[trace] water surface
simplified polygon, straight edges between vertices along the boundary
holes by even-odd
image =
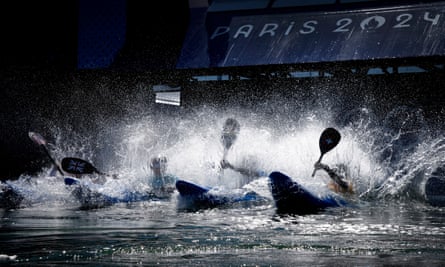
[[[147,185],[149,171],[147,163],[151,155],[164,154],[169,158],[168,170],[177,177],[204,185],[216,186],[230,190],[238,187],[239,175],[229,170],[221,171],[218,166],[224,152],[220,140],[222,124],[227,117],[235,117],[240,121],[241,130],[236,142],[227,155],[227,159],[236,164],[244,163],[246,158],[255,159],[255,166],[268,171],[282,171],[320,196],[327,193],[328,176],[320,172],[312,179],[313,164],[319,157],[318,138],[324,127],[335,127],[343,134],[339,145],[323,157],[323,162],[332,166],[346,163],[356,191],[355,207],[330,209],[316,214],[301,216],[276,215],[266,176],[244,187],[271,199],[264,204],[248,206],[231,206],[190,212],[178,209],[179,200],[176,192],[169,201],[151,201],[132,203],[122,203],[101,209],[81,210],[60,177],[49,177],[50,166],[43,166],[39,174],[23,174],[17,181],[11,181],[26,194],[25,205],[17,210],[1,210],[0,247],[2,264],[23,265],[153,266],[306,266],[441,266],[445,260],[445,214],[443,208],[431,206],[425,199],[424,184],[436,168],[443,165],[445,156],[445,140],[441,134],[424,125],[421,117],[412,115],[414,111],[397,107],[383,122],[374,120],[367,109],[360,109],[350,123],[335,123],[330,118],[304,115],[293,121],[267,119],[254,113],[216,112],[209,110],[195,113],[192,117],[170,118],[156,118],[149,116],[111,125],[92,142],[91,138],[55,128],[49,151],[58,160],[69,155],[92,161],[101,171],[118,174],[119,180],[109,187],[110,192]]]

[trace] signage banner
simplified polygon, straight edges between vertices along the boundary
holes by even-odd
[[[282,13],[251,15],[245,15],[241,12],[212,13],[202,9],[191,10],[191,20],[188,33],[177,65],[178,69],[284,64],[289,64],[394,58],[445,55],[445,1],[432,4],[428,4],[343,11],[300,13]]]

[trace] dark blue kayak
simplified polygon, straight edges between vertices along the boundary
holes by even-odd
[[[280,172],[273,172],[269,175],[271,192],[275,202],[277,213],[294,214],[298,215],[313,214],[332,207],[340,207],[349,205],[346,200],[337,195],[330,195],[319,197],[315,195],[301,185],[294,181],[286,175]]]
[[[118,203],[127,203],[145,201],[152,200],[156,200],[160,199],[155,194],[148,192],[144,193],[140,192],[127,192],[123,194],[119,197],[112,196],[99,192],[85,184],[81,183],[79,179],[71,177],[65,177],[64,180],[65,184],[73,187],[72,195],[81,203],[80,209],[94,209],[106,207]]]
[[[176,183],[176,189],[178,190],[181,201],[180,208],[190,210],[204,209],[208,208],[212,208],[236,204],[236,203],[245,204],[258,204],[263,203],[268,200],[263,197],[252,191],[247,192],[219,193],[213,190],[209,187],[205,187],[194,183],[182,180],[178,180]]]

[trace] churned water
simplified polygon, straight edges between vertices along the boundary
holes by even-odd
[[[305,265],[326,266],[380,266],[385,265],[408,266],[441,266],[445,259],[445,229],[443,209],[433,208],[417,203],[373,203],[353,210],[343,209],[330,210],[317,215],[280,217],[275,215],[272,205],[259,206],[251,208],[235,208],[204,210],[197,212],[177,212],[173,202],[148,202],[129,205],[121,204],[104,209],[85,211],[65,207],[61,208],[32,207],[14,211],[2,212],[1,247],[2,254],[8,255],[10,259],[2,258],[3,264],[18,265],[40,265],[49,266],[57,264],[103,266],[137,265],[150,266],[154,265],[169,266],[300,266]]]
[[[424,187],[426,181],[433,171],[445,162],[445,138],[423,126],[422,117],[414,111],[398,107],[381,123],[376,123],[366,109],[358,110],[352,123],[339,123],[334,120],[303,116],[293,123],[268,119],[252,114],[202,112],[192,118],[161,118],[162,123],[153,123],[160,118],[149,117],[112,126],[104,133],[95,133],[102,142],[91,143],[87,137],[69,135],[61,131],[55,131],[50,151],[58,160],[66,156],[81,157],[93,162],[101,171],[118,174],[120,183],[113,183],[117,187],[136,187],[145,182],[149,174],[147,163],[151,155],[164,154],[168,159],[168,171],[178,177],[204,185],[225,187],[229,190],[238,186],[239,175],[229,170],[220,171],[219,166],[223,151],[220,139],[222,124],[227,117],[236,117],[241,125],[240,135],[226,157],[234,164],[250,162],[251,166],[270,172],[282,171],[320,196],[326,193],[328,178],[320,171],[312,178],[313,165],[320,155],[318,139],[324,127],[336,127],[342,135],[339,145],[323,157],[323,162],[331,166],[345,164],[355,188],[354,207],[334,208],[315,214],[303,216],[277,215],[269,190],[267,176],[245,186],[271,200],[257,205],[238,205],[192,211],[178,209],[180,200],[176,191],[170,200],[121,203],[101,209],[81,210],[60,177],[48,177],[50,166],[43,166],[41,174],[21,176],[17,181],[10,181],[27,193],[23,208],[1,211],[0,228],[0,260],[2,265],[24,265],[155,266],[389,266],[442,266],[445,261],[445,208],[431,206],[426,200]]]

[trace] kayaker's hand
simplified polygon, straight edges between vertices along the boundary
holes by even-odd
[[[222,160],[220,163],[221,168],[224,169],[229,168],[233,169],[233,166],[226,160]]]
[[[317,170],[324,169],[323,166],[324,168],[324,164],[317,162],[314,164],[314,169]]]

